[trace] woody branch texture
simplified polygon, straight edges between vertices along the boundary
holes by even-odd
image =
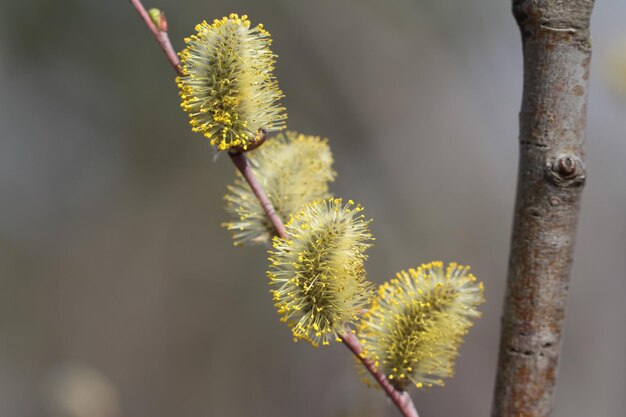
[[[524,67],[523,99],[519,119],[519,134],[520,154],[516,202],[504,308],[496,385],[492,417],[544,417],[552,414],[567,295],[582,191],[586,176],[583,145],[585,140],[586,116],[591,49],[589,23],[594,0],[528,0],[512,2],[513,12],[522,36]]]

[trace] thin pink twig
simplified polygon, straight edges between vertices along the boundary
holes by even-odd
[[[173,48],[166,29],[167,25],[165,21],[161,28],[156,27],[149,14],[143,5],[140,0],[130,0],[131,3],[145,22],[163,51],[171,65],[178,75],[182,75],[182,70],[180,66],[180,61],[178,56]],[[165,17],[162,13],[161,18],[165,20]]]
[[[346,346],[360,361],[382,388],[390,399],[399,410],[404,417],[419,417],[418,413],[411,398],[406,391],[397,390],[385,376],[379,372],[373,362],[361,355],[363,351],[358,339],[355,335],[350,332],[346,332],[345,334],[340,336],[341,339]]]
[[[284,239],[289,238],[283,223],[264,191],[261,185],[258,181],[244,153],[238,152],[236,153],[229,153],[229,155],[234,164],[247,182],[253,192],[259,201],[268,218],[272,224],[278,236]]]
[[[385,376],[381,374],[371,361],[361,356],[363,350],[357,338],[354,334],[348,332],[341,336],[344,345],[356,356],[385,392],[404,417],[419,417],[412,400],[406,391],[397,390]],[[231,159],[244,178],[259,201],[272,224],[278,236],[282,238],[289,238],[284,225],[258,181],[243,152],[228,153]],[[170,63],[178,75],[182,74],[179,58],[173,49],[166,30],[156,27],[140,0],[129,0],[139,13],[161,47]],[[166,22],[163,26],[167,26]]]

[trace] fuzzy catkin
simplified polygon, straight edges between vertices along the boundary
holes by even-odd
[[[182,75],[177,78],[181,99],[181,106],[188,114],[193,131],[202,133],[220,150],[235,149],[244,150],[262,141],[266,133],[282,129],[286,118],[285,109],[278,104],[283,95],[273,74],[275,56],[270,49],[271,37],[261,24],[251,29],[247,16],[231,15],[209,24],[205,21],[195,27],[197,33],[185,39],[186,47],[180,54]]]
[[[373,292],[371,284],[365,280],[364,262],[367,257],[364,253],[373,239],[368,228],[369,221],[364,220],[361,206],[350,201],[345,205],[341,199],[329,199],[311,203],[293,217],[286,227],[288,239],[273,238],[273,249],[270,253],[270,269],[268,275],[276,308],[281,318],[291,329],[295,340],[301,339],[309,341],[316,346],[320,343],[326,345],[347,330],[347,324],[357,322],[359,313],[371,299]]]
[[[336,174],[332,167],[333,159],[327,140],[319,137],[300,134],[292,130],[269,139],[260,147],[247,153],[251,167],[277,213],[283,222],[287,222],[292,214],[303,208],[306,204],[316,200],[326,199],[331,196],[327,185],[335,179]],[[275,233],[274,227],[268,219],[265,212],[243,177],[238,173],[234,183],[228,186],[228,192],[224,198],[226,202],[226,211],[234,219],[223,224],[231,233],[235,245],[256,244],[269,242]]]
[[[481,316],[476,307],[483,302],[483,286],[469,271],[469,267],[451,263],[444,269],[443,263],[438,261],[421,265],[416,269],[401,272],[393,279],[379,287],[378,294],[362,320],[358,330],[358,336],[364,349],[363,356],[369,358],[397,389],[406,389],[411,383],[419,388],[443,384],[443,378],[452,376],[454,363],[464,336],[473,324],[472,320]]]

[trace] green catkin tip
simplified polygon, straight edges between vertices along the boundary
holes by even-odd
[[[270,268],[268,275],[276,308],[282,320],[290,327],[295,339],[307,340],[314,345],[326,345],[346,331],[346,326],[356,320],[360,312],[370,301],[372,294],[371,284],[365,280],[364,262],[366,258],[365,252],[373,239],[368,228],[369,221],[364,221],[360,214],[362,207],[351,202],[344,204],[341,199],[331,199],[312,202],[294,216],[286,226],[289,239],[273,238],[273,250],[269,254]]]
[[[398,273],[396,277],[379,287],[378,294],[368,311],[364,315],[357,332],[364,350],[364,356],[373,361],[375,365],[391,382],[398,389],[405,389],[412,384],[419,388],[443,384],[443,378],[452,376],[455,359],[464,336],[473,324],[472,320],[481,316],[476,307],[483,302],[483,286],[469,271],[469,267],[451,263],[444,269],[443,262],[433,262]]]

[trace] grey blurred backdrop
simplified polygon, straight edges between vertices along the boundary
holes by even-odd
[[[221,224],[225,219],[222,196],[235,171],[226,157],[213,162],[209,145],[201,136],[191,133],[179,103],[172,70],[128,1],[66,0],[1,0],[0,13],[0,417],[361,416],[396,416],[382,394],[361,385],[349,353],[338,344],[322,349],[294,343],[273,308],[264,273],[266,262],[265,248],[235,248]],[[515,188],[517,155],[517,117],[521,96],[521,45],[508,0],[426,1],[163,0],[148,4],[166,9],[174,45],[178,50],[196,23],[234,12],[249,14],[253,23],[263,22],[273,35],[279,83],[286,94],[289,128],[330,138],[339,176],[333,188],[337,195],[363,202],[377,240],[367,265],[370,278],[378,284],[400,270],[434,258],[468,263],[487,286],[484,316],[468,336],[456,366],[457,375],[443,387],[412,393],[422,417],[488,416],[491,402]],[[610,63],[626,37],[626,1],[599,0],[592,21],[594,55],[591,83],[587,152],[589,177],[584,196],[569,302],[555,416],[626,416],[626,303],[626,97],[612,88]]]

